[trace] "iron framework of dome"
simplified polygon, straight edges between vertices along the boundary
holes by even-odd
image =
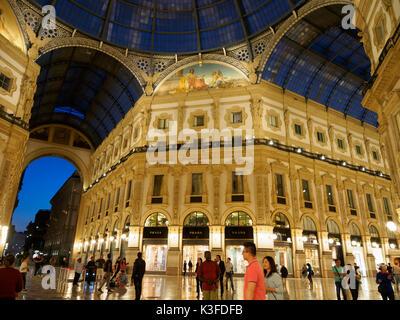
[[[140,51],[159,53],[184,53],[208,51],[241,42],[253,37],[280,22],[302,4],[306,0],[55,0],[30,0],[42,6],[50,4],[55,6],[58,18],[77,29],[98,39],[120,46]]]

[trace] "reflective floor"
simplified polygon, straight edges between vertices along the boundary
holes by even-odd
[[[41,283],[42,279],[39,275],[35,277],[28,277],[27,284],[27,292],[19,294],[18,299],[31,300],[37,300],[41,299],[48,300],[60,299],[73,300],[131,300],[135,298],[135,288],[129,285],[126,289],[115,288],[112,293],[107,294],[107,290],[103,289],[104,293],[101,294],[94,290],[93,283],[89,285],[87,283],[79,282],[78,286],[73,286],[71,281],[65,284],[57,283],[58,289],[54,290],[51,289],[47,290],[43,289]],[[147,300],[197,300],[196,285],[196,281],[194,276],[184,276],[146,275],[143,280],[143,286],[142,299]],[[309,288],[308,282],[306,283],[300,279],[287,279],[285,298],[288,300],[336,300],[336,293],[334,283],[332,279],[322,278],[315,278],[313,289]],[[359,300],[381,300],[381,296],[377,290],[377,286],[373,278],[364,278],[362,281],[362,286],[359,293]],[[238,277],[234,279],[235,292],[229,291],[224,293],[222,299],[227,300],[239,300],[243,299],[243,293],[244,277]],[[400,300],[400,295],[395,293],[396,300]],[[72,279],[72,272],[69,278]],[[201,293],[199,299],[202,299]]]

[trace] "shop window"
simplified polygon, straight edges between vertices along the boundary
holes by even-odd
[[[147,218],[145,223],[145,227],[163,227],[168,226],[168,220],[166,216],[164,214],[160,213],[153,213]]]
[[[205,227],[209,225],[209,221],[207,217],[204,213],[200,212],[193,212],[186,217],[183,225],[187,227]]]
[[[228,226],[233,226],[240,227],[238,226],[244,227],[248,227],[253,225],[251,217],[246,213],[241,211],[236,211],[238,212],[232,212],[227,218],[225,222],[225,225]]]

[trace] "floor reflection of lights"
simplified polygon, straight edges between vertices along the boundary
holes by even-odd
[[[58,284],[58,290],[44,290],[41,286],[41,278],[38,276],[28,280],[27,285],[28,292],[19,294],[18,299],[25,300],[52,300],[56,299],[65,300],[131,300],[135,298],[135,291],[134,286],[128,285],[125,289],[119,288],[114,288],[112,293],[108,294],[104,285],[102,294],[96,291],[93,282],[89,285],[80,282],[77,286],[73,286],[71,282],[63,284]],[[178,276],[154,275],[146,275],[143,280],[142,300],[197,300],[196,283],[196,278],[194,275]],[[308,282],[301,279],[288,278],[286,284],[287,290],[284,295],[286,299],[295,300],[336,300],[336,291],[333,279],[322,278],[314,278],[314,284],[312,289],[310,289]],[[363,278],[359,294],[359,300],[381,300],[374,278]],[[243,293],[244,281],[243,277],[234,277],[234,281],[235,291],[226,291],[224,282],[224,292],[223,299],[228,300],[239,300],[243,299]],[[396,299],[400,299],[399,295],[396,293]],[[202,293],[198,299],[202,300]],[[217,289],[220,297],[220,288]],[[348,296],[351,300],[350,292]]]

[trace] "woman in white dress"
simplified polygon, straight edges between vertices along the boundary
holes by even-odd
[[[266,288],[267,300],[283,300],[283,284],[282,279],[277,270],[275,262],[273,258],[267,255],[263,260],[263,266],[265,277]]]

